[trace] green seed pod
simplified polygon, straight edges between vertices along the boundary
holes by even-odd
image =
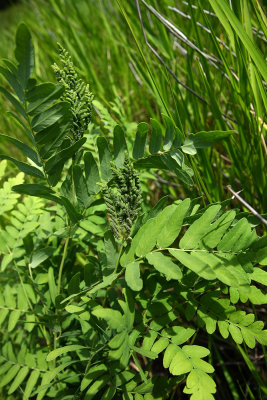
[[[110,220],[110,226],[115,237],[120,240],[128,238],[132,227],[140,211],[140,205],[142,201],[142,197],[138,175],[129,159],[128,154],[126,154],[124,163],[122,167],[118,168],[113,164],[112,165],[113,180],[114,184],[112,188],[106,186],[103,190],[104,200],[105,200]]]
[[[92,104],[93,96],[89,89],[89,85],[84,83],[79,77],[75,70],[69,53],[59,44],[59,54],[62,67],[60,67],[55,63],[52,67],[55,73],[57,80],[65,89],[62,100],[70,103],[73,120],[73,124],[71,130],[72,135],[75,141],[77,141],[82,138],[91,120],[92,110]]]

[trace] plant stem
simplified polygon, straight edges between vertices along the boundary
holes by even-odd
[[[74,163],[74,159],[72,156],[72,167],[71,171],[72,177],[72,203],[74,206],[75,197],[75,193],[74,180],[73,171]]]
[[[119,263],[121,255],[123,248],[124,242],[125,240],[123,239],[120,247],[117,260],[116,265],[114,271],[114,273],[117,273],[118,267],[119,267]]]
[[[57,335],[55,331],[53,335],[54,336],[53,345],[53,349],[56,350],[57,346]],[[53,362],[53,367],[55,370],[56,366],[56,359],[54,359]]]
[[[16,271],[19,277],[20,282],[26,299],[29,306],[37,321],[40,322],[38,317],[37,316],[34,312],[34,309],[30,299],[28,295],[21,276],[16,260],[14,260],[15,268]],[[45,328],[46,327],[42,327],[41,323],[40,326],[39,326],[45,340],[48,347],[50,346],[50,341]],[[10,249],[8,247],[8,249],[10,253]]]
[[[136,365],[139,370],[140,375],[143,381],[143,382],[147,382],[147,378],[145,373],[142,368],[140,364],[137,356],[135,352],[132,353],[132,354],[134,361]]]
[[[253,377],[257,383],[261,391],[265,394],[267,394],[267,389],[258,372],[255,366],[250,359],[248,355],[246,350],[245,350],[238,344],[236,344],[237,347],[243,358]]]
[[[66,241],[65,241],[63,253],[59,269],[58,281],[57,294],[60,295],[61,290],[61,286],[62,274],[65,261],[67,252],[67,250],[70,238],[71,229],[71,225],[69,225],[68,234]],[[56,350],[57,346],[57,338],[58,340],[57,334],[55,331],[53,334],[54,337],[53,342],[54,350]],[[53,368],[56,368],[56,359],[54,359],[53,362]],[[58,310],[56,308],[56,314],[58,314]]]
[[[61,291],[61,286],[62,274],[64,265],[67,252],[67,250],[70,238],[71,228],[71,224],[69,227],[67,239],[66,239],[65,243],[62,257],[59,269],[58,282],[57,294],[59,295]]]
[[[29,306],[33,314],[38,322],[40,322],[38,317],[37,316],[34,312],[34,309],[28,295],[26,290],[21,276],[17,267],[16,261],[15,263],[15,268],[17,273],[19,277],[20,282],[25,296]],[[50,346],[50,341],[46,331],[45,326],[43,327],[40,323],[39,327],[42,333],[48,347]]]
[[[114,271],[114,274],[116,274],[119,266],[119,263],[121,255],[122,252],[125,239],[123,239],[120,247],[117,260]],[[117,278],[107,290],[103,301],[102,305],[105,306],[107,298],[108,292],[109,292],[111,288],[113,288],[117,280]]]
[[[70,238],[71,230],[71,221],[69,224],[68,233],[64,246],[63,253],[59,269],[58,279],[57,294],[58,295],[60,295],[61,289],[62,274],[67,253],[68,246]],[[72,204],[74,204],[75,196],[75,192],[73,174],[74,159],[72,157],[72,168],[71,172],[72,182]],[[57,346],[57,341],[58,337],[56,332],[54,332],[54,350],[56,350]],[[53,363],[53,367],[56,368],[56,359],[54,359]],[[58,314],[58,310],[56,310],[56,314]]]
[[[61,286],[62,274],[66,256],[67,252],[67,250],[70,238],[71,228],[71,222],[69,226],[67,238],[65,243],[62,257],[59,269],[58,282],[57,294],[59,295],[61,291]],[[72,204],[74,204],[74,188],[73,171],[73,159],[72,161]]]

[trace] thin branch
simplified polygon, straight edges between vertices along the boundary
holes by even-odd
[[[205,14],[210,15],[217,18],[217,15],[216,14],[205,9],[203,9],[203,11]],[[198,9],[198,7],[197,6],[192,4],[193,5],[189,5],[189,3],[185,1],[183,1],[183,5],[184,4],[187,6],[189,6],[194,9]]]
[[[146,34],[143,21],[139,3],[139,0],[135,0],[139,19],[141,27],[145,42],[148,47],[161,63],[178,83],[179,84],[195,96],[205,104],[210,106],[209,102],[196,92],[181,81],[177,76],[169,67],[158,53],[152,46],[149,42]],[[168,21],[163,18],[154,8],[149,5],[143,0],[141,0],[144,5],[161,21],[172,34],[182,40],[191,47],[203,56],[208,59],[209,62],[218,69],[219,68],[216,64],[216,61],[220,62],[222,61],[214,57],[210,56],[203,52],[199,49],[193,43],[188,40],[186,36],[173,25]],[[226,119],[236,123],[236,121],[227,115],[223,113],[220,114]],[[180,34],[178,36],[177,30]],[[164,23],[165,20],[168,23]]]
[[[169,9],[177,13],[183,17],[187,19],[191,20],[191,16],[188,14],[183,13],[182,11],[175,7],[168,6]],[[216,39],[224,48],[225,46],[226,50],[231,51],[228,45],[218,37],[216,35]],[[206,32],[210,34],[211,34],[211,30],[197,21],[196,24],[202,29]],[[236,55],[233,51],[232,53],[235,58],[236,56]]]
[[[264,36],[264,32],[261,30],[260,30],[254,26],[252,26],[252,33],[265,42],[267,42],[266,38]],[[203,12],[208,15],[212,16],[216,18],[218,18],[218,16],[214,13],[207,10],[203,9]],[[183,1],[183,5],[184,4],[195,10],[199,8],[195,5],[187,3],[189,2]]]
[[[197,47],[193,42],[189,40],[187,36],[180,30],[167,19],[160,14],[156,9],[146,3],[145,0],[141,0],[142,2],[147,8],[171,33],[186,44],[205,58],[210,61],[213,65],[217,63],[223,66],[223,62],[221,60],[214,56],[212,56],[206,53]]]
[[[232,189],[230,185],[228,185],[227,188],[233,195],[236,198],[254,215],[264,224],[267,226],[267,220],[264,218],[251,206],[237,193]]]
[[[203,102],[208,105],[208,102],[200,95],[181,81],[176,75],[168,66],[162,58],[157,52],[150,44],[147,38],[145,30],[141,13],[140,8],[139,2],[140,1],[136,0],[136,5],[140,22],[142,31],[146,44],[153,53],[160,61],[168,71],[179,84],[190,92],[197,97]]]

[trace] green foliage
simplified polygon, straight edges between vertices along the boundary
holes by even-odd
[[[22,184],[24,180],[24,175],[23,173],[19,173],[15,178],[13,177],[8,178],[3,184],[3,185],[0,190],[0,214],[1,216],[12,209],[16,203],[19,196],[17,193],[15,193],[10,189],[17,184]],[[0,166],[0,178],[2,182],[3,178],[4,176],[5,178],[5,173],[7,165],[7,161],[1,161]]]
[[[4,73],[14,92],[2,91],[15,107],[21,127],[27,138],[27,144],[5,135],[0,138],[14,144],[28,160],[21,161],[7,156],[22,172],[5,182],[0,192],[4,206],[1,218],[0,247],[2,255],[0,278],[0,333],[1,343],[0,366],[0,395],[4,398],[69,399],[162,399],[173,398],[177,386],[192,399],[214,399],[218,377],[213,343],[224,341],[247,357],[245,345],[250,348],[267,344],[267,331],[257,315],[255,306],[267,303],[263,289],[266,284],[267,242],[238,210],[226,210],[229,201],[201,206],[199,199],[174,200],[167,206],[167,197],[160,198],[153,208],[141,191],[155,171],[171,173],[185,184],[193,185],[193,173],[186,154],[195,154],[196,150],[210,146],[232,134],[228,131],[198,132],[185,140],[184,134],[169,116],[163,116],[164,128],[153,118],[150,128],[145,122],[138,124],[134,141],[125,138],[125,129],[117,124],[107,136],[102,130],[98,136],[91,130],[84,135],[90,116],[91,95],[74,70],[68,54],[62,49],[63,70],[56,68],[60,85],[49,83],[38,84],[33,76],[34,52],[30,33],[23,23],[17,30],[15,55],[16,63],[5,61],[6,69]],[[253,372],[262,393],[267,393],[256,367]],[[7,161],[1,161],[0,172],[4,176]],[[16,195],[9,195],[11,184]],[[153,373],[156,365],[160,370],[160,374]],[[100,131],[95,121],[95,131]],[[245,302],[249,311],[244,310]]]

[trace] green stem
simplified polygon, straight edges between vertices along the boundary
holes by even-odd
[[[68,235],[64,245],[64,248],[62,257],[59,269],[58,282],[57,290],[57,294],[60,295],[61,290],[61,286],[62,274],[65,261],[67,253],[68,246],[70,238],[71,229],[71,225],[70,224],[68,231]],[[57,338],[58,340],[57,334],[55,331],[53,335],[54,337],[53,343],[54,347],[54,350],[56,350],[57,346]],[[53,362],[53,367],[56,368],[56,359],[54,359]],[[58,314],[58,310],[56,310],[56,314]]]
[[[236,344],[237,347],[243,358],[253,377],[257,383],[261,391],[265,394],[267,394],[267,389],[258,372],[255,366],[250,359],[248,355],[246,350],[245,350],[238,344]]]
[[[135,352],[132,353],[132,354],[134,361],[136,365],[139,370],[140,375],[143,381],[143,382],[147,382],[147,378],[144,371],[143,370],[140,364],[137,356]]]
[[[54,336],[53,345],[54,350],[56,350],[57,346],[57,334],[55,331],[53,335]],[[56,366],[56,359],[54,359],[53,362],[53,367],[55,370]]]
[[[39,324],[39,327],[45,340],[48,347],[50,346],[50,340],[47,334],[45,327],[43,327],[40,323],[40,321],[36,314],[34,313],[34,309],[28,295],[26,290],[22,279],[18,269],[17,266],[16,261],[15,263],[15,268],[17,273],[19,277],[20,282],[25,296],[29,306],[31,310]]]
[[[197,183],[198,188],[200,192],[205,206],[206,206],[205,198],[204,197],[202,193],[202,189],[206,196],[209,203],[213,203],[212,202],[211,196],[210,196],[203,180],[196,166],[195,160],[191,159],[191,165],[194,171],[195,176]]]
[[[193,345],[196,339],[199,329],[198,328],[193,336],[192,341],[191,339],[190,345]]]
[[[115,275],[116,274],[118,269],[121,255],[123,249],[124,241],[125,241],[123,238],[123,240],[120,247],[118,256],[116,264],[114,271]]]
[[[67,252],[67,250],[70,238],[71,228],[71,223],[70,221],[67,238],[65,243],[62,257],[61,262],[59,269],[58,282],[58,287],[57,291],[58,295],[60,294],[61,290],[61,286],[62,274],[65,260]],[[72,204],[74,204],[75,197],[74,182],[73,175],[73,171],[74,161],[72,157]]]
[[[67,238],[65,242],[63,253],[59,269],[58,282],[57,294],[59,295],[61,291],[61,286],[62,274],[66,256],[67,252],[67,250],[70,238],[71,230],[71,222],[69,226]],[[74,204],[74,194],[75,196],[74,188],[73,171],[73,167],[74,163],[72,158],[72,204]]]
[[[115,267],[114,272],[114,274],[116,274],[119,266],[119,263],[121,255],[122,252],[125,239],[123,239],[119,250],[118,256]],[[103,301],[102,303],[103,307],[105,306],[108,294],[108,293],[111,289],[112,288],[113,288],[117,280],[117,278],[107,290]]]
[[[31,302],[24,285],[24,283],[20,274],[16,260],[14,258],[15,269],[19,277],[20,282],[25,296],[28,304],[32,312],[35,316],[36,319],[40,325],[40,328],[41,331],[48,347],[50,346],[50,340],[47,334],[45,327],[42,327],[42,324],[41,326],[40,321],[36,314],[34,313],[34,309]],[[11,254],[11,252],[8,246],[7,247],[10,254]]]
[[[67,252],[67,250],[70,238],[71,228],[71,224],[69,227],[67,239],[66,239],[65,243],[62,257],[59,269],[58,282],[57,294],[59,295],[61,291],[61,286],[62,274],[64,265]]]
[[[74,159],[72,156],[72,170],[71,168],[72,174],[72,203],[74,206],[75,198],[75,193],[74,180],[73,171],[74,163]]]
[[[61,291],[61,287],[62,275],[66,257],[67,253],[67,251],[70,239],[72,224],[71,226],[71,222],[69,222],[68,233],[64,246],[63,253],[59,269],[58,279],[57,290],[57,295],[60,295]],[[74,159],[72,157],[72,166],[71,173],[72,183],[71,181],[72,187],[72,203],[74,206],[75,196],[75,192],[73,174]],[[60,336],[60,334],[58,338],[56,331],[54,334],[54,350],[56,350],[57,346],[57,341]],[[53,363],[53,367],[56,368],[56,359],[54,359]],[[56,310],[56,314],[58,314],[58,310]],[[68,217],[67,220],[68,222]]]
[[[223,359],[215,343],[214,344],[213,348],[220,365],[220,366],[222,369],[223,374],[226,381],[232,394],[234,400],[239,400],[239,394],[236,385],[236,383],[226,365],[225,364]]]

